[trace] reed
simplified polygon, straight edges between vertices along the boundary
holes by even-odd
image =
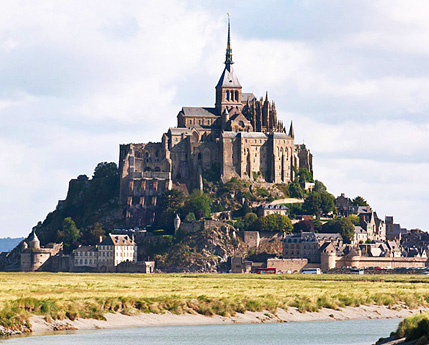
[[[189,313],[193,314],[230,316],[248,311],[269,311],[274,313],[280,308],[296,307],[301,312],[314,312],[326,307],[334,310],[348,306],[356,306],[374,304],[392,307],[405,307],[412,308],[429,305],[429,276],[365,276],[329,275],[314,276],[306,275],[264,275],[242,274],[87,274],[55,273],[0,273],[0,325],[11,329],[28,324],[30,315],[43,315],[47,321],[53,320],[86,318],[103,319],[105,314],[118,312],[128,315],[134,315],[138,313],[163,313],[167,311],[176,314]]]

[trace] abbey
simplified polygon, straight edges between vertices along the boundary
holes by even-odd
[[[235,177],[255,183],[287,183],[293,180],[296,169],[305,168],[312,172],[312,155],[305,145],[295,145],[292,121],[288,132],[278,119],[275,104],[269,101],[267,92],[265,98],[257,99],[253,93],[245,93],[233,68],[232,52],[230,34],[230,24],[228,20],[228,32],[225,67],[215,88],[215,107],[183,107],[177,115],[177,127],[170,128],[163,134],[161,142],[153,143],[126,144],[120,146],[119,168],[121,181],[120,190],[120,200],[127,205],[126,216],[132,225],[144,225],[150,222],[159,197],[164,190],[175,188],[186,188],[189,192],[196,188],[202,189],[202,176],[206,170],[218,171],[223,182]]]

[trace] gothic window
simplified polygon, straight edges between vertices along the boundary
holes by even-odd
[[[229,100],[229,91],[227,90],[225,94],[226,101],[227,100]]]
[[[235,91],[235,99],[237,102],[239,98],[238,95],[238,91]]]

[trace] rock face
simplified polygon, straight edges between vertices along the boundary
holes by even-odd
[[[186,234],[180,232],[172,244],[166,249],[164,253],[156,256],[157,268],[166,272],[217,272],[226,271],[230,268],[227,263],[228,257],[236,255],[241,256],[247,255],[249,248],[238,234],[239,234],[232,226],[222,222],[210,222],[210,225],[205,227],[201,230]]]

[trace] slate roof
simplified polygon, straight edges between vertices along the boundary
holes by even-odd
[[[255,95],[252,93],[242,93],[242,102],[253,101],[251,100],[256,99]]]
[[[91,252],[96,251],[99,249],[95,246],[81,246],[79,247],[73,251],[77,252]]]
[[[170,127],[169,130],[172,135],[190,134],[192,133],[192,130],[188,128],[182,128],[174,127]]]
[[[219,80],[215,88],[220,87],[237,87],[241,88],[241,85],[237,77],[234,72],[233,66],[231,65],[225,67]]]
[[[218,115],[218,111],[216,108],[202,107],[182,107],[182,108],[181,112],[186,116],[220,116]]]
[[[265,204],[258,206],[263,209],[268,209],[285,210],[289,210],[287,209],[289,208],[282,204]]]
[[[266,134],[262,132],[238,132],[242,138],[259,138],[268,139],[268,134]]]
[[[341,235],[338,233],[315,233],[315,235],[318,240],[323,239],[327,239],[327,238],[332,240],[333,239],[337,240],[342,239]]]
[[[359,226],[355,226],[354,229],[355,227],[355,233],[358,234],[367,234],[367,231],[363,229],[363,228]]]
[[[117,246],[122,245],[135,245],[135,242],[127,235],[110,234],[99,244],[102,245],[113,245]]]
[[[275,132],[273,134],[273,138],[276,139],[291,139],[291,137],[285,133]]]

